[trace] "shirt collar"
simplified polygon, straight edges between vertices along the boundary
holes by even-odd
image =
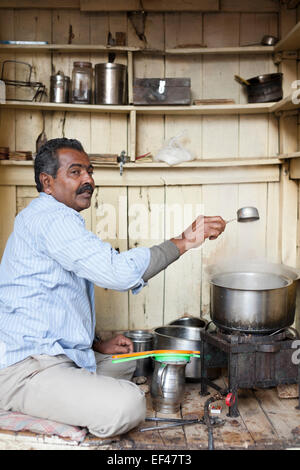
[[[44,192],[40,192],[39,198],[40,196],[41,200],[47,200],[48,202],[70,211],[75,215],[78,216],[84,223],[84,218],[81,216],[79,212],[71,208],[65,204],[61,202],[56,199],[51,195],[47,194]]]

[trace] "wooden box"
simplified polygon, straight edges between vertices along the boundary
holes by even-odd
[[[191,105],[191,78],[142,78],[144,79],[135,78],[133,85],[133,105]]]

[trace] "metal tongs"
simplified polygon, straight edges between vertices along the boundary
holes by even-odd
[[[199,418],[190,419],[174,418],[168,418],[148,417],[150,418],[145,418],[145,421],[158,422],[163,422],[170,423],[165,425],[149,427],[139,429],[140,432],[151,431],[155,431],[167,429],[174,427],[186,425],[191,424],[200,424],[198,423],[204,424],[203,418],[199,419]]]
[[[145,421],[156,422],[161,423],[165,422],[169,424],[158,426],[148,427],[139,429],[140,432],[151,431],[156,431],[163,430],[175,427],[193,424],[201,424],[206,425],[205,418],[204,416],[201,418],[186,419],[178,418],[163,418],[153,417],[145,418]],[[224,420],[220,418],[216,417],[209,417],[211,426],[219,426],[224,424]]]

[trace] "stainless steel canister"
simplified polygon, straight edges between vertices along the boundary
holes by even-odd
[[[58,70],[57,74],[51,76],[50,79],[50,102],[59,103],[68,103],[69,101],[70,83],[70,77],[64,75],[64,73]]]
[[[95,65],[95,104],[114,105],[123,105],[127,103],[127,90],[126,86],[127,82],[127,68],[125,65],[114,63],[101,63]]]
[[[133,343],[134,348],[134,352],[148,351],[153,349],[153,334],[147,331],[143,330],[132,330],[124,333],[124,336],[128,337]],[[137,376],[145,376],[149,375],[152,371],[153,367],[152,366],[152,357],[142,359],[138,359],[136,362],[136,369],[134,375]]]

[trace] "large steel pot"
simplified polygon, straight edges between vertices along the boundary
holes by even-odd
[[[293,280],[282,274],[276,274],[268,272],[248,272],[225,272],[212,276],[211,281],[211,319],[218,326],[228,331],[236,330],[251,333],[263,333],[267,334],[289,326],[294,322],[295,310],[295,286]]]

